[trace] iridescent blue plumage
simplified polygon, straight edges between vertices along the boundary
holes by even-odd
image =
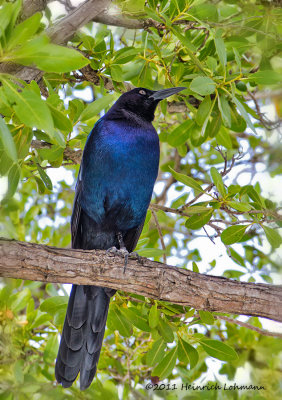
[[[107,113],[95,126],[88,139],[84,152],[84,158],[81,168],[81,179],[82,183],[80,204],[86,213],[94,220],[104,226],[117,232],[133,228],[143,223],[152,194],[154,183],[158,174],[159,152],[159,142],[157,133],[151,123],[143,124],[146,126],[131,125],[122,120],[107,120]]]
[[[71,222],[72,240],[72,247],[80,249],[108,249],[114,246],[118,248],[124,247],[130,252],[134,250],[141,232],[152,194],[154,183],[157,177],[159,160],[159,143],[158,136],[152,124],[156,107],[160,100],[185,88],[175,88],[154,92],[140,87],[122,95],[112,107],[95,125],[86,142],[77,183]],[[106,288],[73,285],[68,306],[55,368],[56,380],[65,387],[70,387],[80,371],[80,389],[86,389],[91,383],[96,371],[104,334],[110,298],[116,290]]]

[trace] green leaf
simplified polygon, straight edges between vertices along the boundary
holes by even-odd
[[[0,37],[4,36],[4,32],[10,22],[14,8],[12,3],[1,3],[0,16]]]
[[[210,172],[213,182],[217,188],[219,192],[223,197],[226,195],[226,191],[221,174],[218,171],[215,167],[212,167],[210,170]]]
[[[35,179],[37,186],[38,193],[42,194],[45,193],[45,186],[42,180],[39,178],[35,176],[33,178]]]
[[[186,142],[190,135],[190,130],[191,126],[195,123],[192,120],[188,119],[181,124],[176,127],[168,136],[167,138],[167,142],[172,146],[176,147],[181,145]]]
[[[227,59],[225,45],[223,39],[220,37],[216,36],[214,40],[217,53],[221,64],[224,69],[226,64]]]
[[[146,356],[146,362],[148,366],[153,366],[158,363],[162,360],[165,354],[166,343],[164,342],[162,338],[161,338],[155,342],[154,343],[152,347],[148,352]]]
[[[55,315],[59,308],[63,308],[66,310],[69,298],[68,296],[54,296],[50,298],[48,298],[42,302],[40,306],[40,310],[44,312],[47,312],[52,315]]]
[[[235,47],[231,48],[233,49],[234,57],[235,55],[235,60],[237,64],[239,69],[241,70],[241,57],[239,53]]]
[[[17,161],[17,154],[16,147],[11,134],[10,131],[5,123],[4,119],[0,116],[0,139],[2,143],[4,150],[8,156],[10,158],[14,161]]]
[[[139,311],[135,308],[126,308],[120,307],[119,311],[120,309],[121,314],[135,326],[139,329],[146,332],[150,332],[151,330],[147,322],[148,321],[136,312]]]
[[[219,95],[218,98],[218,106],[221,113],[222,119],[225,126],[229,128],[231,127],[231,116],[230,107],[228,101],[224,95]]]
[[[195,264],[197,263],[193,261],[192,265],[193,271],[194,272],[199,273],[199,268],[197,264]]]
[[[234,96],[232,100],[237,107],[242,116],[245,120],[247,124],[254,133],[256,134],[256,131],[254,126],[252,122],[251,121],[249,114],[246,111],[243,105],[239,100],[239,99]]]
[[[25,65],[35,64],[40,69],[47,72],[61,73],[68,72],[79,69],[90,63],[90,61],[79,52],[73,49],[68,48],[64,46],[57,45],[46,42],[43,44],[36,38],[23,46],[10,53],[7,57],[9,61],[13,61]]]
[[[111,77],[114,81],[119,82],[123,82],[124,78],[123,77],[123,72],[121,66],[116,64],[112,64],[110,68],[110,71]]]
[[[243,257],[239,256],[241,255],[239,254],[231,247],[229,249],[232,260],[237,263],[237,264],[242,266],[245,267],[245,263]]]
[[[58,340],[58,336],[53,334],[53,335],[50,336],[47,342],[46,346],[44,350],[43,357],[44,362],[49,364],[53,363],[56,357],[58,350],[59,344]]]
[[[230,245],[234,243],[239,242],[242,237],[243,237],[248,225],[233,225],[235,226],[231,226],[224,230],[221,234],[221,239],[224,244],[229,245]]]
[[[182,30],[178,27],[174,25],[171,29],[173,33],[180,41],[182,45],[188,49],[193,52],[196,52],[197,49],[195,47],[191,42],[191,41],[189,40],[182,34]],[[188,54],[190,55],[190,51]],[[193,61],[195,61],[194,58]]]
[[[236,108],[234,104],[230,104],[231,118],[231,130],[232,130],[239,133],[244,132],[247,126],[245,119],[238,113]]]
[[[233,149],[232,140],[229,132],[230,131],[223,126],[219,129],[219,130],[216,136],[216,138],[218,145],[224,146],[227,149]]]
[[[114,58],[113,60],[113,64],[125,64],[132,60],[140,51],[140,49],[132,47],[125,47],[115,52]]]
[[[155,367],[151,374],[153,376],[158,376],[160,380],[162,380],[170,375],[172,371],[175,366],[177,359],[177,351],[178,347],[176,346],[168,352],[161,362]]]
[[[266,235],[267,239],[273,248],[278,248],[282,243],[282,239],[278,231],[272,228],[270,228],[264,225],[262,225],[262,227]]]
[[[7,43],[6,49],[9,50],[21,44],[23,44],[33,36],[37,31],[40,25],[40,22],[42,17],[41,13],[36,13],[21,23],[16,26],[13,31]]]
[[[238,359],[238,356],[236,352],[233,348],[226,344],[222,342],[216,340],[210,339],[202,339],[200,342],[202,346],[207,353],[209,355],[217,359],[224,361],[232,361]]]
[[[15,378],[16,384],[21,385],[24,383],[24,361],[25,360],[21,359],[17,361],[16,362],[14,365],[14,369],[13,367],[14,372],[14,376]]]
[[[209,311],[199,310],[199,314],[202,322],[209,325],[213,325],[215,321],[213,315]]]
[[[157,327],[157,326],[159,322],[159,312],[157,308],[157,303],[155,303],[151,308],[149,314],[149,325],[152,329]]]
[[[108,328],[112,330],[113,331],[118,330],[118,331],[122,336],[127,337],[131,336],[132,332],[132,326],[130,322],[122,315],[119,308],[114,304],[111,306],[108,314],[107,323]]]
[[[220,129],[222,120],[220,112],[217,110],[211,121],[210,120],[207,126],[207,130],[210,138],[212,138],[216,136]]]
[[[257,83],[258,84],[266,85],[270,85],[274,84],[281,83],[281,73],[278,72],[274,70],[265,70],[261,71],[258,71],[255,73],[249,75],[248,77],[248,81],[253,81]]]
[[[185,225],[187,228],[195,230],[202,228],[205,224],[209,222],[213,213],[213,209],[209,211],[206,211],[208,212],[193,215],[193,216],[186,220]]]
[[[8,188],[7,197],[12,197],[16,191],[17,189],[20,178],[21,169],[19,165],[16,163],[14,163],[10,169],[8,175]]]
[[[48,190],[52,190],[53,188],[51,179],[49,177],[44,170],[40,165],[39,163],[36,163],[37,167],[39,173],[41,178],[45,185]]]
[[[51,114],[47,105],[34,91],[30,90],[26,87],[21,91],[19,90],[20,88],[13,84],[8,80],[1,78],[6,92],[10,99],[16,102],[16,105],[13,107],[18,117],[22,123],[29,127],[33,128],[35,127],[41,130],[46,131],[52,138],[54,134],[54,129],[53,120]]]
[[[263,208],[263,203],[261,198],[260,196],[253,186],[249,185],[246,186],[242,188],[242,189],[246,188],[246,192],[251,199],[255,202],[262,206]]]
[[[12,311],[16,313],[24,309],[27,305],[31,297],[31,293],[29,289],[26,288],[19,292],[12,295],[9,299],[10,306]]]
[[[214,57],[208,56],[206,60],[206,63],[209,69],[213,72],[217,71],[216,70],[217,65],[217,61]]]
[[[155,248],[142,248],[138,249],[138,254],[143,257],[160,257],[164,255],[165,253],[165,251],[161,249]]]
[[[161,336],[162,336],[166,343],[172,343],[174,340],[174,335],[172,330],[169,324],[166,320],[160,318],[159,323],[157,328]]]
[[[191,206],[185,209],[185,213],[193,215],[196,214],[205,213],[211,210],[212,209],[205,206],[191,205]]]
[[[46,102],[51,112],[53,119],[55,127],[63,131],[68,132],[72,132],[73,128],[72,124],[68,118],[60,111],[58,109],[48,102],[48,98]]]
[[[178,344],[178,357],[180,361],[185,363],[186,365],[190,362],[190,369],[194,368],[198,362],[199,356],[197,350],[183,339],[179,337]]]
[[[210,114],[211,107],[212,103],[210,97],[211,96],[206,96],[205,98],[200,105],[197,112],[196,117],[196,121],[199,126],[202,126],[204,123],[206,119]]]
[[[216,87],[216,83],[211,79],[212,78],[199,76],[195,78],[194,78],[191,83],[190,85],[190,89],[195,92],[203,96],[208,95],[214,93]]]
[[[93,102],[87,105],[85,109],[83,111],[80,116],[80,120],[83,122],[88,120],[91,119],[96,116],[103,110],[110,105],[115,98],[115,95],[108,94],[104,96],[97,99]]]
[[[204,192],[204,191],[200,185],[192,178],[183,174],[178,173],[175,171],[170,167],[169,168],[170,170],[175,179],[180,182],[187,186],[188,186],[195,190],[200,192]]]
[[[236,210],[244,212],[245,211],[249,211],[253,208],[252,207],[249,203],[245,203],[234,201],[228,201],[227,203],[228,205]]]

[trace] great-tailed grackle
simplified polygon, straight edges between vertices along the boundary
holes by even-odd
[[[152,124],[155,110],[159,101],[181,91],[185,87],[180,87],[154,91],[142,88],[137,88],[123,94],[103,117],[98,120],[88,138],[84,150],[76,188],[71,224],[72,247],[78,249],[108,249],[114,246],[118,249],[125,248],[129,252],[133,251],[140,236],[158,172],[159,156],[159,142],[157,133]],[[116,290],[101,287],[73,285],[68,305],[59,349],[56,362],[55,373],[57,381],[65,387],[71,386],[80,371],[80,389],[85,390],[91,383],[96,371],[103,339],[110,299]]]

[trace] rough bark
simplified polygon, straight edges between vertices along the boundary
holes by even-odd
[[[198,310],[204,310],[262,317],[282,322],[282,286],[241,282],[221,277],[200,274],[190,271],[156,262],[143,258],[141,263],[134,259],[130,259],[125,273],[123,273],[124,261],[120,256],[109,254],[101,250],[86,251],[57,248],[43,245],[0,239],[0,276],[50,282],[70,283],[108,287],[194,308]]]

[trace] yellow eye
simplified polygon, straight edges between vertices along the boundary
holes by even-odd
[[[140,89],[139,94],[143,95],[147,95],[146,94],[145,90],[141,90]]]

